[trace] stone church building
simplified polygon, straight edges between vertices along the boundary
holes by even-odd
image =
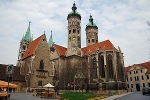
[[[99,42],[98,39],[98,26],[94,22],[92,16],[90,15],[89,21],[85,28],[86,40],[86,47],[81,47],[81,16],[79,12],[77,12],[77,8],[74,2],[72,7],[72,11],[68,14],[67,18],[68,22],[68,47],[64,47],[54,43],[52,36],[52,32],[48,42],[45,33],[40,36],[34,40],[30,33],[30,22],[26,34],[21,39],[19,52],[17,66],[20,66],[20,73],[26,76],[26,87],[34,88],[45,85],[49,82],[57,87],[62,90],[69,89],[73,89],[77,87],[81,89],[95,89],[95,86],[102,90],[106,90],[125,89],[124,63],[123,54],[118,46],[116,49],[110,41],[111,40],[106,40]]]

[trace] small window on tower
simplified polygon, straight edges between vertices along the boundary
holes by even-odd
[[[94,42],[94,39],[92,39],[92,42]]]
[[[25,50],[26,46],[24,44],[23,46],[23,50]]]
[[[78,41],[80,41],[80,37],[78,35]]]
[[[69,30],[69,35],[71,32],[71,30]]]
[[[90,43],[90,40],[88,40],[88,43]]]
[[[73,29],[73,33],[76,33],[76,31],[77,30]]]

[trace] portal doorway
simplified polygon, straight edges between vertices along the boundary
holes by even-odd
[[[140,85],[138,84],[136,84],[136,90],[139,91],[140,91]]]

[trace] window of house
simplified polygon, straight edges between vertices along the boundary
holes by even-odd
[[[148,83],[149,88],[150,87],[150,83]]]
[[[130,77],[130,81],[132,81],[132,77]]]
[[[135,70],[134,73],[135,75]]]
[[[26,46],[24,44],[23,46],[23,50],[25,50]]]
[[[142,79],[143,81],[144,79],[143,75],[142,77],[141,75]]]
[[[92,39],[92,42],[94,42],[94,39]]]
[[[127,80],[128,82],[128,77]]]
[[[96,40],[96,44],[98,41],[99,40]]]
[[[44,63],[42,59],[40,62],[40,64],[39,69],[42,70],[44,69]]]
[[[149,79],[149,75],[147,75],[147,79]]]
[[[134,77],[135,79],[136,82],[136,77]]]
[[[42,81],[38,81],[38,86],[42,86]]]
[[[127,84],[128,89],[129,88],[129,84]]]
[[[90,40],[88,40],[88,43],[90,43]]]
[[[96,58],[94,56],[93,61],[93,68],[94,78],[97,78],[97,67],[96,62]]]
[[[142,70],[141,68],[141,72],[142,74]]]
[[[103,79],[105,77],[105,73],[104,66],[104,56],[100,56],[100,59],[101,69],[102,67],[101,71],[102,75],[101,75]]]
[[[137,80],[138,82],[139,78],[137,75]]]
[[[131,71],[130,74],[131,76]]]
[[[79,31],[78,29],[78,33],[79,35]]]
[[[69,30],[69,35],[71,32],[71,30]]]
[[[112,78],[114,77],[113,65],[112,60],[112,56],[109,54],[107,57],[108,60],[107,60],[109,68],[109,77]]]
[[[143,83],[143,87],[145,87],[145,83]]]
[[[76,33],[76,31],[77,30],[73,29],[73,33]]]
[[[138,73],[138,71],[135,72]]]
[[[131,84],[131,88],[133,88],[133,84]]]

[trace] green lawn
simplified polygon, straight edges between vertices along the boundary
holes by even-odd
[[[93,98],[97,96],[91,92],[68,92],[66,93],[60,95],[60,96],[65,99],[74,100],[87,100],[89,98]]]

